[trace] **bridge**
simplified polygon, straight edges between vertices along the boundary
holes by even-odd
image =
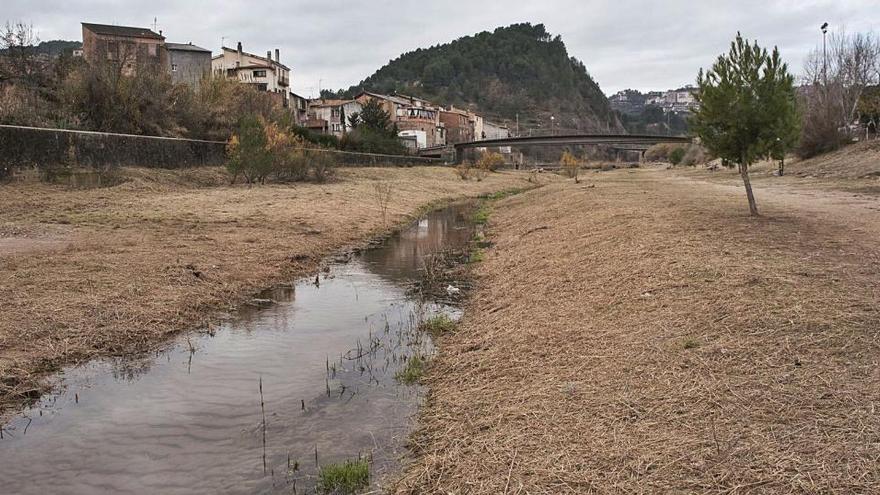
[[[691,139],[687,137],[652,135],[614,134],[578,134],[576,135],[557,135],[516,137],[465,142],[454,144],[455,156],[455,162],[459,163],[463,158],[466,151],[470,149],[527,146],[555,146],[578,145],[608,145],[616,149],[635,151],[643,151],[656,144],[663,143],[672,143],[685,144],[690,143]],[[421,156],[441,156],[446,147],[434,147],[418,151]]]

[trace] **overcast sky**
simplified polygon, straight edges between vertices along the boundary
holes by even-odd
[[[736,1],[632,0],[591,1],[587,0],[452,0],[438,1],[374,0],[369,2],[333,0],[235,1],[213,2],[198,0],[179,2],[168,0],[134,1],[98,0],[2,0],[0,20],[23,21],[33,24],[41,40],[60,39],[81,40],[80,22],[87,22],[152,27],[155,18],[168,41],[191,42],[217,52],[223,38],[229,47],[242,40],[244,50],[259,54],[280,47],[282,62],[292,68],[293,90],[303,96],[317,95],[319,87],[337,89],[355,84],[401,53],[517,22],[544,23],[550,32],[562,35],[570,54],[582,60],[607,95],[622,89],[668,89],[693,82],[699,68],[709,66],[718,54],[725,51],[737,31],[766,45],[777,45],[794,71],[799,74],[806,52],[821,45],[820,24],[829,21],[832,30],[845,26],[848,31],[880,30],[880,6],[878,0],[742,0]]]

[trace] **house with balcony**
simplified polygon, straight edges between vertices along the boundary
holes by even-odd
[[[274,59],[271,51],[267,51],[265,57],[243,51],[241,42],[237,42],[237,48],[222,47],[220,54],[212,58],[212,71],[215,77],[224,77],[235,79],[244,84],[251,84],[261,91],[276,95],[285,108],[289,107],[290,68],[280,62],[280,49],[274,49]]]

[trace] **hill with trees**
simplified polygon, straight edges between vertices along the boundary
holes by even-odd
[[[452,42],[406,53],[393,60],[356,86],[340,93],[349,97],[361,90],[390,94],[395,93],[417,96],[440,104],[472,109],[491,119],[514,124],[518,114],[521,128],[547,132],[554,125],[558,132],[579,130],[619,132],[623,129],[604,95],[582,62],[570,56],[560,36],[554,36],[547,32],[543,24],[522,23],[461,38]]]

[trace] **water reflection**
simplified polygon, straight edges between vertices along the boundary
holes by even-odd
[[[288,493],[313,486],[317,465],[369,454],[373,459],[374,480],[394,467],[419,399],[419,389],[398,385],[393,376],[411,355],[431,352],[431,342],[414,328],[423,312],[451,310],[407,295],[406,281],[417,278],[421,255],[467,242],[471,235],[466,208],[457,207],[432,214],[376,249],[364,252],[348,263],[331,265],[316,286],[313,276],[288,287],[277,287],[258,296],[276,303],[243,308],[236,317],[214,333],[184,337],[172,348],[159,354],[131,359],[98,361],[63,372],[63,389],[48,396],[5,427],[0,445],[0,474],[4,493]]]

